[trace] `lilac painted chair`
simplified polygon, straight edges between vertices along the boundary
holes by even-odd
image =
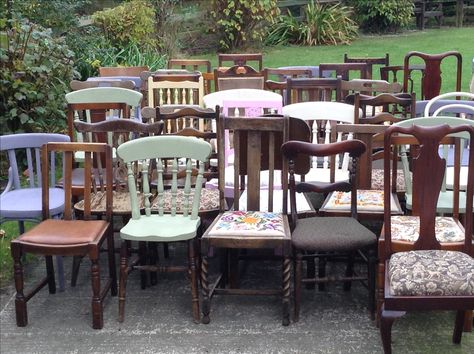
[[[7,153],[9,164],[7,185],[0,196],[0,224],[6,221],[15,220],[19,222],[19,228],[20,234],[24,234],[24,221],[29,221],[38,222],[42,220],[42,200],[41,177],[41,167],[40,148],[45,144],[49,142],[70,142],[68,135],[37,133],[25,133],[0,136],[0,151]],[[49,207],[51,216],[59,216],[64,211],[64,193],[62,189],[52,187],[49,191]],[[20,168],[19,163],[26,156],[28,172],[28,184],[22,185],[20,178]],[[54,156],[51,156],[51,171],[50,175],[51,181],[50,186],[56,185],[55,171],[56,172]],[[64,289],[64,278],[62,274],[62,263],[58,258],[58,274],[60,289]]]

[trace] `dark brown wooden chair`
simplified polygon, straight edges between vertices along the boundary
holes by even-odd
[[[384,148],[387,158],[391,151],[408,144],[419,147],[411,152],[415,157],[411,159],[413,178],[414,205],[411,216],[392,217],[386,207],[384,215],[384,224],[379,241],[379,273],[380,329],[385,353],[391,353],[391,328],[394,320],[404,315],[406,311],[453,310],[457,311],[452,341],[460,344],[464,320],[474,307],[474,283],[472,276],[474,269],[474,250],[472,246],[473,225],[474,155],[470,154],[469,158],[467,195],[465,206],[467,216],[463,227],[459,221],[460,198],[454,198],[453,217],[440,217],[436,215],[438,199],[441,191],[446,167],[446,160],[440,157],[438,151],[440,145],[454,143],[464,134],[464,138],[469,138],[470,151],[474,151],[474,125],[468,126],[463,119],[452,118],[439,125],[425,124],[421,126],[417,123],[420,119],[401,122],[392,126],[385,131]],[[384,187],[386,197],[392,187],[390,178],[392,166],[388,157],[385,161],[385,180]],[[459,194],[459,173],[454,191],[455,195]],[[471,326],[473,319],[468,316]],[[431,118],[420,118],[426,120]]]
[[[380,74],[381,80],[384,80],[393,83],[399,82],[403,83],[403,79],[404,67],[402,64],[397,66],[388,66],[380,68]],[[421,64],[414,64],[409,66],[410,77],[408,81],[407,89],[403,92],[413,93],[415,88],[414,82],[418,80],[421,82],[424,72],[425,66]]]
[[[268,295],[281,295],[283,304],[283,325],[289,325],[291,240],[286,212],[287,204],[287,181],[284,177],[281,195],[284,212],[273,212],[275,195],[274,176],[278,167],[282,165],[283,177],[287,174],[286,166],[279,152],[281,143],[288,140],[289,117],[271,117],[243,118],[229,117],[224,120],[225,130],[233,130],[235,155],[234,166],[234,186],[241,186],[234,189],[234,209],[227,212],[223,210],[204,234],[201,240],[202,248],[202,272],[201,281],[203,296],[203,323],[210,323],[210,305],[213,294]],[[275,249],[280,248],[283,260],[283,276],[282,287],[278,289],[243,289],[238,287],[238,249]],[[224,262],[229,266],[230,270],[225,270],[211,286],[208,277],[209,267],[208,256],[211,248],[222,248],[225,252]],[[269,170],[269,185],[267,191],[261,191],[260,174],[261,170]],[[244,188],[247,192],[246,205],[241,208],[240,196]],[[223,151],[223,142],[219,142],[218,151]],[[269,211],[262,213],[262,207]],[[246,184],[243,176],[247,177]]]
[[[332,72],[332,76],[336,77],[340,76],[342,80],[346,80],[347,81],[352,78],[368,79],[367,74],[368,71],[366,63],[361,63],[321,63],[319,66],[319,77],[323,79],[325,72],[330,71]],[[352,76],[351,73],[355,73],[355,78],[353,74]]]
[[[365,146],[361,141],[353,140],[321,145],[290,141],[282,146],[283,155],[288,159],[290,178],[290,192],[292,243],[295,262],[295,275],[294,279],[295,297],[295,306],[294,310],[295,320],[299,319],[301,291],[301,282],[323,284],[331,280],[341,280],[345,282],[344,289],[350,291],[351,281],[357,280],[366,281],[369,291],[369,311],[373,315],[375,307],[375,269],[376,261],[375,252],[376,238],[375,234],[360,224],[357,219],[357,184],[355,179],[356,163],[357,159],[365,150]],[[349,181],[322,184],[301,182],[296,184],[294,174],[294,160],[301,155],[322,157],[345,153],[348,152],[352,160]],[[333,191],[351,192],[351,216],[298,218],[295,201],[297,193],[313,192],[328,193]],[[342,255],[349,259],[344,276],[325,276],[326,260]],[[367,276],[354,275],[354,258],[359,252],[367,262]],[[303,280],[302,271],[302,260],[308,260],[308,277]],[[317,278],[314,271],[314,261],[315,257],[319,258],[319,275]]]
[[[421,80],[421,94],[418,100],[429,100],[439,95],[442,87],[441,66],[443,60],[452,57],[456,60],[456,84],[454,89],[450,88],[447,91],[461,91],[462,63],[462,55],[457,51],[452,51],[436,54],[429,54],[413,51],[406,54],[404,60],[404,69],[403,92],[409,92],[409,84],[412,72],[412,66],[411,61],[416,58],[421,59],[424,63],[424,71]]]
[[[367,66],[367,71],[366,78],[368,79],[372,79],[373,75],[373,66],[376,65],[388,66],[389,64],[389,54],[387,53],[382,57],[349,57],[347,53],[345,53],[344,56],[344,63],[365,63]]]
[[[11,249],[14,265],[15,286],[17,291],[15,303],[17,325],[22,327],[27,325],[27,302],[43,287],[47,285],[51,294],[55,293],[56,289],[52,255],[66,256],[87,255],[91,261],[92,301],[92,323],[94,329],[101,329],[103,325],[103,302],[109,289],[114,297],[117,293],[117,284],[114,253],[112,215],[112,188],[105,189],[105,185],[112,185],[112,156],[111,147],[104,144],[56,143],[50,143],[43,146],[42,157],[43,221],[11,242]],[[72,179],[73,157],[76,151],[81,151],[85,152],[84,180],[91,180],[93,168],[92,160],[100,155],[105,155],[106,168],[100,175],[100,185],[95,187],[102,190],[107,200],[105,218],[98,220],[91,220],[91,198],[92,186],[88,183],[84,189],[85,208],[82,220],[74,219],[71,206],[72,192]],[[57,155],[64,154],[64,187],[65,205],[63,219],[50,219],[49,210],[49,178],[48,173],[50,164],[49,159],[51,152]],[[25,294],[24,289],[23,269],[22,260],[26,253],[45,255],[47,276],[32,290]],[[101,288],[99,256],[101,245],[107,242],[109,270],[109,278]]]
[[[219,91],[233,89],[264,89],[264,75],[262,71],[257,71],[253,68],[247,65],[240,66],[236,65],[226,69],[214,69],[215,91]]]
[[[232,63],[230,66],[240,66],[249,65],[249,61],[257,64],[258,71],[262,71],[263,67],[263,53],[256,53],[234,54],[224,54],[218,53],[218,68],[228,66],[226,63]]]
[[[382,93],[387,93],[394,94],[402,92],[402,85],[396,82],[390,83],[384,80],[358,79],[354,79],[349,81],[341,80],[341,91],[348,95],[351,94],[358,93],[366,95],[375,96]],[[345,97],[341,97],[341,99],[344,103]]]
[[[335,101],[339,100],[341,93],[340,84],[341,86],[341,77],[336,78],[287,78],[286,104],[310,101]]]
[[[264,76],[265,84],[264,89],[278,93],[282,95],[282,97],[286,98],[286,92],[287,78],[312,78],[312,73],[310,69],[296,69],[298,68],[291,69],[269,68],[264,68]]]

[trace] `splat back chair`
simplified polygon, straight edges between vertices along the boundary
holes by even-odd
[[[105,144],[56,143],[48,143],[42,147],[42,179],[43,221],[35,227],[11,242],[11,252],[13,257],[16,294],[15,305],[17,326],[26,326],[28,321],[27,312],[27,302],[43,287],[47,284],[51,295],[56,291],[52,255],[69,256],[88,256],[91,261],[92,305],[92,325],[94,329],[101,329],[103,325],[103,302],[108,291],[111,290],[112,297],[117,294],[117,288],[113,239],[112,212],[112,188],[103,189],[105,185],[112,185],[112,157],[111,148]],[[101,183],[98,187],[106,194],[107,207],[104,219],[96,220],[91,220],[91,185],[87,183],[84,189],[85,208],[83,221],[74,218],[71,205],[72,191],[72,178],[73,156],[76,151],[84,151],[84,180],[91,180],[93,172],[92,163],[95,154],[105,154],[106,168],[100,179]],[[58,154],[63,153],[65,169],[64,188],[64,208],[63,219],[50,219],[49,192],[49,157],[52,152]],[[27,253],[45,255],[47,276],[33,289],[25,295],[24,288],[22,256]],[[107,242],[109,273],[109,278],[101,289],[99,254],[103,242]]]
[[[115,81],[109,80],[103,79],[105,80],[91,81],[84,81],[72,80],[70,83],[70,87],[72,91],[74,91],[91,88],[102,87],[114,87],[123,88],[127,89],[134,90],[136,84],[132,81]]]
[[[417,196],[411,217],[398,217],[396,221],[385,208],[383,231],[379,243],[379,282],[383,285],[380,328],[385,353],[391,353],[391,329],[393,322],[407,311],[448,310],[457,310],[455,325],[452,339],[454,343],[460,343],[465,315],[474,308],[474,265],[472,241],[473,227],[474,155],[469,155],[469,173],[467,195],[463,205],[468,216],[463,228],[458,219],[458,207],[462,202],[457,198],[453,212],[453,218],[442,218],[437,216],[437,206],[443,182],[446,161],[438,155],[439,145],[460,137],[468,138],[471,150],[474,149],[474,126],[469,126],[461,119],[452,118],[444,124],[440,121],[434,126],[419,126],[415,120],[403,122],[390,127],[385,134],[385,150],[388,155],[392,147],[407,143],[407,139],[415,139],[420,148],[415,158],[412,159],[413,173],[413,190]],[[390,164],[385,160],[385,192],[390,191]]]
[[[440,94],[442,85],[441,68],[442,61],[448,58],[453,57],[456,61],[456,81],[454,91],[461,91],[462,63],[462,57],[460,53],[456,51],[451,51],[438,54],[428,54],[415,51],[407,53],[404,59],[404,67],[403,92],[409,92],[409,83],[411,76],[410,64],[414,58],[420,58],[424,63],[424,70],[421,82],[421,94],[419,99],[424,100],[428,100]]]
[[[173,69],[177,68],[190,70],[195,71],[201,71],[204,81],[204,94],[208,94],[211,93],[213,81],[214,81],[214,76],[211,67],[211,63],[209,60],[197,59],[170,59],[168,62],[168,69]]]
[[[235,160],[234,165],[234,186],[239,185],[248,192],[245,208],[241,208],[239,199],[241,191],[239,187],[234,189],[234,210],[226,212],[222,211],[212,224],[206,231],[201,239],[202,259],[202,269],[201,282],[203,294],[203,323],[210,323],[210,302],[213,294],[239,294],[243,295],[270,294],[280,295],[283,299],[283,325],[289,325],[290,279],[290,248],[291,240],[286,213],[287,188],[286,179],[283,179],[283,193],[282,198],[283,212],[274,212],[274,193],[273,177],[276,172],[277,166],[282,166],[283,175],[287,174],[286,165],[281,158],[281,154],[275,154],[280,145],[281,139],[285,142],[288,138],[289,121],[288,117],[278,117],[236,118],[225,118],[224,125],[225,129],[234,131]],[[238,258],[238,249],[266,249],[272,249],[281,248],[283,257],[283,274],[282,289],[238,289],[238,268],[233,261]],[[209,269],[208,256],[211,247],[229,250],[225,255],[230,255],[229,266],[230,270],[225,270],[214,284],[209,285],[208,273]],[[261,199],[260,172],[265,169],[269,170],[269,186],[265,202]],[[242,185],[241,180],[247,175],[247,185]],[[262,208],[267,208],[268,212],[261,212]],[[229,279],[230,288],[225,288]],[[219,149],[224,146],[221,141]]]
[[[310,101],[337,101],[341,95],[341,77],[336,78],[287,78],[286,104]]]
[[[236,65],[226,69],[214,69],[215,87],[215,91],[220,91],[232,89],[264,89],[264,75],[262,71],[257,71],[253,68],[247,65],[240,66]]]
[[[365,63],[367,67],[367,71],[366,76],[367,79],[372,79],[373,75],[373,66],[375,65],[388,66],[389,64],[389,54],[387,53],[382,57],[349,57],[347,53],[345,53],[344,56],[344,63]]]
[[[390,66],[380,67],[380,78],[391,83],[399,82],[403,85],[404,66],[402,65],[394,66]],[[409,77],[408,82],[406,88],[403,92],[414,93],[415,84],[413,84],[419,80],[421,81],[424,74],[425,65],[419,65],[411,64],[408,69],[409,73]]]
[[[202,76],[199,77],[197,82],[188,80],[180,81],[173,81],[169,80],[163,81],[154,81],[154,79],[151,75],[148,79],[148,106],[152,107],[170,105],[186,105],[198,107],[203,107],[204,83]]]
[[[256,53],[234,54],[224,54],[218,53],[218,67],[230,66],[224,63],[232,63],[231,67],[235,65],[240,66],[249,65],[249,62],[252,62],[258,66],[253,66],[259,69],[257,70],[262,72],[263,66],[263,55],[260,53]]]
[[[211,145],[204,141],[184,136],[157,136],[133,140],[122,144],[118,149],[118,154],[127,165],[129,187],[131,198],[132,218],[120,231],[122,243],[120,270],[119,311],[119,322],[124,320],[126,286],[128,275],[134,268],[153,272],[166,271],[182,271],[189,272],[190,276],[192,299],[192,312],[194,321],[199,322],[198,273],[196,263],[196,237],[200,223],[198,214],[205,162],[211,154]],[[168,242],[186,241],[188,245],[188,267],[177,266],[163,267],[153,265],[144,265],[139,262],[140,258],[129,263],[128,257],[129,241]],[[171,214],[164,214],[163,158],[172,159],[173,180],[171,190]],[[150,159],[157,159],[158,181],[158,214],[151,214],[151,208],[148,163]],[[186,178],[184,190],[184,200],[181,213],[177,213],[177,194],[178,158],[186,158]],[[141,165],[143,193],[145,197],[145,213],[141,214],[136,196],[137,192],[136,183],[134,176],[133,163],[140,160]],[[191,196],[191,180],[192,168],[196,161],[200,162],[193,196]]]
[[[369,310],[373,314],[375,305],[375,268],[376,260],[375,255],[376,235],[360,224],[357,219],[357,198],[356,163],[357,159],[365,150],[365,146],[361,141],[352,140],[321,145],[290,141],[282,146],[283,155],[288,159],[290,178],[290,192],[292,243],[295,262],[295,306],[294,310],[295,320],[299,319],[301,291],[301,283],[325,283],[333,279],[345,281],[344,289],[349,291],[352,280],[366,280],[369,291]],[[350,174],[349,181],[332,183],[295,183],[294,160],[301,155],[320,157],[339,154],[348,153],[352,161],[350,168]],[[351,191],[351,216],[323,217],[319,216],[299,219],[296,203],[296,193],[314,192],[328,193],[334,191]],[[326,260],[328,255],[344,255],[350,259],[344,276],[331,277],[325,275]],[[358,252],[367,262],[367,277],[355,274],[353,268],[353,259]],[[308,277],[303,280],[302,271],[302,260],[308,260]],[[314,272],[314,257],[319,257],[319,275],[317,278]]]

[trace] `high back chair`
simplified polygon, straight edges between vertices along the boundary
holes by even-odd
[[[367,75],[368,69],[368,64],[364,63],[356,62],[358,63],[321,63],[319,66],[319,77],[324,78],[327,72],[331,72],[332,76],[336,77],[340,76],[342,80],[348,81],[353,78],[364,79],[368,79]],[[356,73],[352,75],[351,73]]]
[[[256,68],[258,68],[258,71],[262,71],[263,67],[263,53],[256,53],[234,54],[224,54],[218,53],[218,67],[230,66],[225,63],[231,63],[230,67],[231,66],[240,66],[249,65],[249,62],[255,63],[258,65],[252,65]]]
[[[164,242],[186,241],[188,245],[188,267],[182,267],[174,266],[167,269],[174,271],[182,271],[189,272],[190,276],[192,299],[192,312],[194,321],[199,322],[198,275],[196,261],[197,254],[196,245],[196,237],[200,223],[198,214],[205,162],[209,158],[212,149],[210,144],[204,141],[183,136],[156,136],[138,139],[124,143],[118,148],[117,153],[127,165],[128,173],[128,182],[131,198],[132,218],[120,231],[122,242],[120,270],[119,309],[119,322],[124,321],[125,299],[125,291],[128,275],[134,268],[154,272],[159,272],[168,268],[154,265],[148,266],[140,263],[140,258],[129,263],[128,257],[129,241]],[[171,214],[164,214],[163,160],[172,158]],[[157,187],[158,209],[158,214],[151,214],[151,208],[148,166],[150,159],[156,159],[158,179]],[[179,158],[184,158],[186,168],[184,194],[184,200],[179,213],[177,209],[177,196],[178,162]],[[140,212],[133,164],[138,161],[141,165],[143,194],[145,195],[145,202],[144,215]],[[194,193],[191,197],[191,182],[192,166],[199,162],[199,168],[196,178]]]
[[[275,202],[273,178],[279,168],[286,174],[286,166],[281,158],[281,154],[275,154],[281,143],[288,140],[289,121],[288,117],[275,117],[239,118],[229,117],[224,120],[224,126],[226,130],[233,130],[234,134],[235,159],[234,164],[234,185],[239,187],[234,189],[234,207],[232,211],[222,211],[212,224],[206,231],[201,240],[202,248],[202,274],[201,281],[203,292],[203,323],[210,323],[210,300],[214,294],[277,294],[283,297],[283,325],[289,325],[290,277],[290,237],[286,212],[287,188],[286,179],[282,179],[283,193],[280,200],[283,204],[283,212],[273,211]],[[269,290],[253,290],[238,289],[238,249],[242,248],[255,249],[267,248],[272,249],[281,247],[283,258],[283,280],[281,289]],[[219,277],[218,282],[210,286],[208,276],[209,267],[208,256],[211,248],[222,248],[230,251],[230,271],[224,273],[223,278]],[[260,173],[263,169],[269,171],[269,185],[265,200],[261,199]],[[246,205],[242,206],[239,200],[241,192],[244,188],[247,192]],[[225,287],[228,279],[231,287]],[[221,141],[219,149],[224,148]],[[244,176],[248,177],[245,185]],[[264,212],[259,210],[269,210]]]
[[[406,311],[451,310],[457,311],[452,341],[460,344],[465,317],[474,307],[474,265],[472,241],[473,227],[474,155],[469,155],[469,173],[467,195],[462,204],[460,198],[456,202],[452,217],[437,217],[438,201],[440,197],[446,165],[446,161],[438,155],[439,145],[463,137],[469,140],[471,152],[474,148],[474,126],[468,126],[463,119],[452,118],[443,122],[439,119],[430,126],[420,126],[418,122],[430,118],[421,118],[395,124],[386,131],[384,142],[386,154],[401,145],[411,142],[420,147],[412,160],[413,190],[417,201],[410,216],[391,217],[389,212],[385,208],[383,231],[379,241],[379,295],[381,311],[380,330],[385,353],[391,353],[391,328],[394,320],[404,315]],[[391,164],[385,159],[385,193],[391,189],[390,174]],[[461,203],[466,211],[464,227],[460,223],[458,217]]]
[[[402,65],[380,67],[380,78],[391,83],[399,82],[403,85],[404,66]],[[403,92],[413,93],[415,86],[415,82],[420,81],[424,74],[425,66],[420,64],[411,64],[408,69],[409,73],[409,77],[406,89],[407,91],[403,90]]]
[[[264,89],[264,75],[262,71],[257,71],[253,68],[247,65],[240,66],[236,65],[226,69],[214,69],[215,91],[220,91],[232,89]]]
[[[38,222],[42,216],[42,194],[41,187],[42,183],[41,160],[40,154],[42,146],[49,142],[70,142],[69,136],[58,134],[30,133],[0,136],[0,152],[6,153],[9,165],[8,170],[8,182],[0,197],[0,223],[10,220],[17,220],[19,224],[19,234],[25,233],[24,222],[25,220]],[[46,176],[50,180],[49,199],[49,213],[53,216],[58,216],[64,211],[64,191],[60,188],[56,188],[56,165],[54,159],[51,162],[51,169]],[[21,179],[24,167],[28,170],[28,183],[23,185]],[[26,166],[22,165],[22,160],[26,155]]]
[[[17,325],[22,327],[28,324],[27,303],[41,288],[48,284],[49,293],[54,294],[56,289],[52,256],[88,256],[91,262],[92,302],[92,325],[94,329],[101,329],[103,325],[103,302],[108,291],[114,296],[117,294],[117,286],[114,253],[112,216],[112,188],[104,188],[112,185],[112,156],[111,147],[104,144],[59,143],[50,143],[43,145],[42,152],[42,206],[43,221],[11,242],[11,252],[13,256],[15,284],[17,293],[15,303]],[[91,194],[92,188],[91,184],[86,184],[84,190],[85,207],[82,220],[75,218],[71,205],[72,193],[72,173],[74,153],[78,151],[84,151],[84,180],[91,180],[93,176],[92,161],[100,155],[105,155],[106,166],[105,170],[98,173],[100,184],[94,187],[104,191],[106,198],[106,211],[103,219],[96,220],[92,219],[91,210]],[[64,169],[64,206],[63,219],[50,219],[49,179],[48,174],[50,170],[49,158],[52,153],[59,155],[63,153]],[[46,277],[39,282],[33,289],[25,294],[24,289],[23,269],[22,260],[26,253],[44,255],[46,263]],[[104,286],[101,286],[99,254],[103,243],[107,242],[109,272],[109,276]]]
[[[405,55],[404,62],[404,67],[403,92],[409,92],[409,83],[411,78],[412,70],[410,70],[411,64],[414,58],[418,58],[423,61],[424,67],[424,71],[421,80],[421,93],[419,99],[424,100],[428,100],[440,94],[442,85],[441,68],[442,61],[453,56],[456,62],[456,82],[454,91],[461,91],[462,63],[462,54],[456,51],[452,51],[436,54],[428,54],[415,51],[411,51]]]
[[[344,63],[365,63],[367,66],[367,71],[366,78],[368,79],[372,79],[373,77],[373,65],[389,66],[389,54],[387,53],[382,57],[349,57],[347,53],[345,53],[344,56]]]
[[[282,153],[288,161],[289,169],[291,217],[291,235],[295,264],[294,288],[295,292],[295,321],[299,319],[302,277],[302,260],[308,260],[307,269],[308,275],[304,282],[324,284],[330,280],[344,280],[344,290],[350,290],[352,280],[366,280],[369,291],[369,311],[373,314],[375,306],[375,266],[376,262],[375,253],[376,238],[375,234],[360,224],[357,219],[357,197],[356,164],[357,159],[365,150],[365,146],[360,140],[348,141],[319,145],[309,143],[290,141],[282,145]],[[349,181],[323,184],[300,183],[296,185],[294,167],[296,158],[303,156],[314,156],[321,157],[345,153],[349,154],[351,161]],[[327,193],[333,191],[351,191],[351,201],[350,216],[326,217],[319,216],[299,219],[296,202],[296,193],[314,192]],[[326,260],[343,255],[349,258],[344,276],[325,276]],[[363,259],[367,260],[367,277],[354,276],[354,258],[356,254],[364,251]],[[315,257],[319,259],[319,277],[314,274],[314,261]]]
[[[198,107],[203,107],[204,83],[202,76],[199,77],[197,82],[186,79],[183,81],[174,81],[170,80],[160,81],[155,81],[152,75],[148,79],[148,106],[152,107],[170,105],[186,105]]]

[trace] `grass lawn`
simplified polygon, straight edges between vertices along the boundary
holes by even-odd
[[[386,53],[390,53],[390,65],[403,65],[404,55],[410,51],[419,51],[427,53],[439,53],[451,50],[459,51],[463,57],[462,91],[468,91],[469,85],[472,75],[472,60],[474,56],[474,26],[466,28],[453,28],[431,29],[423,31],[412,31],[400,34],[394,35],[362,36],[350,45],[309,47],[289,46],[268,47],[264,48],[264,67],[275,67],[293,65],[317,65],[321,63],[334,63],[343,62],[343,56],[345,52],[352,56],[372,57],[382,56]],[[455,86],[455,72],[454,59],[442,66],[443,80],[442,92],[454,91]],[[210,59],[213,67],[217,65],[217,57],[215,53],[199,56],[199,58]],[[378,72],[374,72],[374,80],[379,78]]]

